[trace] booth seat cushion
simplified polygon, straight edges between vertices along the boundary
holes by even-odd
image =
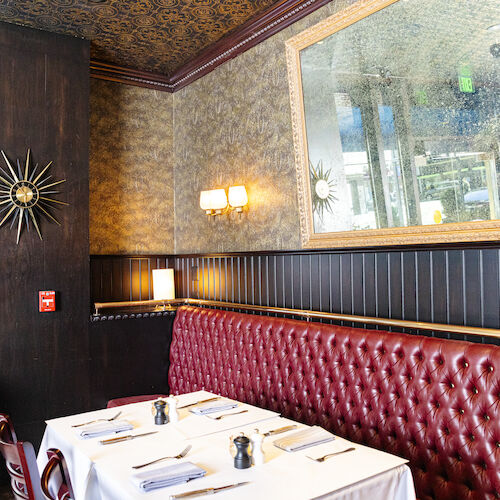
[[[125,405],[135,403],[147,401],[154,400],[161,398],[165,398],[168,396],[161,394],[154,395],[146,395],[132,396],[120,398],[109,400],[107,404],[107,408],[111,408]]]
[[[174,323],[170,362],[169,382],[172,393],[182,393],[204,389],[279,412],[284,416],[310,424],[320,425],[338,435],[409,459],[419,500],[442,499],[450,500],[465,499],[482,500],[500,498],[500,347],[374,330],[352,328],[287,319],[184,306],[179,309]]]

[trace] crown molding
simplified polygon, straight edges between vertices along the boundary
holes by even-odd
[[[212,71],[221,64],[237,56],[330,2],[332,0],[283,0],[257,17],[248,21],[239,28],[212,45],[186,64],[177,70],[169,77],[158,73],[138,70],[91,59],[90,70],[91,77],[169,92],[174,92],[179,90]]]
[[[161,91],[174,92],[175,87],[170,82],[169,78],[159,73],[136,70],[132,68],[107,63],[99,60],[91,59],[90,64],[90,75],[92,78],[122,83],[135,86],[148,88]]]

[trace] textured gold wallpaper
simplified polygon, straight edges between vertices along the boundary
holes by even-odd
[[[173,94],[91,79],[90,118],[90,254],[137,254],[174,253],[173,207]]]
[[[284,42],[290,37],[350,4],[355,0],[334,0],[326,6],[234,59],[220,66],[216,70],[173,95],[129,86],[92,80],[91,95],[90,242],[92,254],[190,253],[300,249],[300,237],[292,129]],[[239,217],[236,213],[208,219],[198,205],[200,190],[246,184],[249,197],[249,209]],[[175,221],[174,216],[174,183],[175,187]]]
[[[214,71],[174,94],[175,202],[175,227],[176,253],[187,253],[274,250],[300,248],[300,236],[293,140],[284,42],[290,37],[350,4],[353,0],[335,0],[326,6],[234,59],[220,66]],[[249,210],[240,218],[234,214],[208,220],[199,206],[199,190],[241,184],[248,186]]]

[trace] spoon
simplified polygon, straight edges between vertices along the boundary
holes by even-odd
[[[189,445],[182,451],[182,452],[175,456],[173,456],[163,457],[147,463],[139,465],[134,466],[131,468],[138,469],[139,469],[156,463],[167,459],[180,459],[187,455],[187,454],[193,446]]]
[[[97,422],[104,421],[112,421],[119,417],[120,416],[122,412],[120,410],[116,415],[108,419],[103,419],[105,418],[98,419],[91,421],[79,424],[74,425],[70,426],[74,428],[76,427],[79,427]]]

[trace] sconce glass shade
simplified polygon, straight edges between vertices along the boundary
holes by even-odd
[[[222,210],[226,208],[228,203],[227,197],[226,193],[224,189],[217,189],[211,191],[211,206],[210,208],[214,210]]]
[[[200,205],[201,209],[205,210],[210,210],[212,209],[211,204],[211,191],[201,191],[200,196]]]
[[[234,208],[241,207],[245,206],[248,202],[248,198],[245,186],[242,185],[238,186],[233,186],[229,187],[228,195],[229,197],[229,204]]]
[[[170,300],[175,299],[174,269],[157,269],[153,271],[153,296],[154,300]]]

